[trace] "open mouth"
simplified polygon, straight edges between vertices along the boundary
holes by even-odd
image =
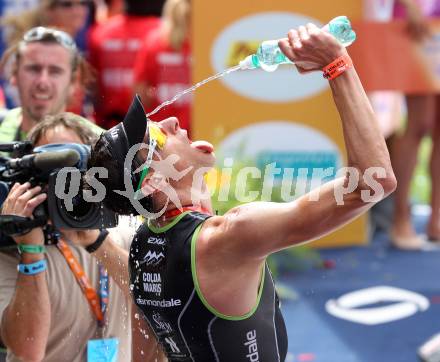
[[[195,148],[205,153],[213,153],[214,151],[214,146],[210,143],[206,141],[198,140],[200,141],[195,141],[191,142],[191,147]]]

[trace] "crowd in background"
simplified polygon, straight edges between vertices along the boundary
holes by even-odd
[[[144,1],[115,0],[111,1],[75,0],[40,0],[29,10],[3,16],[3,38],[7,47],[17,43],[25,32],[33,27],[42,26],[64,30],[74,38],[77,46],[87,61],[88,77],[77,80],[75,90],[69,100],[67,110],[84,116],[107,130],[121,121],[127,110],[134,92],[138,92],[148,111],[190,85],[190,71],[191,57],[189,41],[190,1],[169,0],[164,8],[164,0]],[[186,96],[157,115],[152,120],[162,119],[172,115],[178,117],[182,126],[189,131],[190,123],[190,97]],[[8,82],[9,74],[8,64],[4,64],[2,97],[5,107],[11,108],[21,103],[16,90]]]

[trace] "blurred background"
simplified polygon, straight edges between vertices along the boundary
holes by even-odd
[[[283,251],[271,257],[269,261],[278,283],[289,336],[288,361],[356,362],[361,361],[440,361],[438,344],[428,352],[419,348],[440,331],[440,286],[438,280],[440,269],[440,193],[434,189],[440,182],[440,152],[437,144],[440,137],[440,40],[440,1],[397,0],[271,1],[266,0],[213,2],[198,0],[107,0],[0,0],[1,24],[1,54],[31,27],[42,25],[63,29],[71,35],[94,71],[93,83],[78,83],[67,108],[106,129],[121,121],[135,93],[139,93],[147,112],[194,84],[236,65],[248,55],[255,53],[261,41],[285,37],[289,29],[310,22],[323,26],[336,16],[347,15],[358,37],[348,50],[370,99],[389,149],[400,187],[396,193],[373,208],[370,212],[329,236],[305,246]],[[194,139],[205,139],[216,145],[217,167],[208,177],[215,210],[220,214],[245,201],[265,200],[288,201],[333,178],[346,161],[341,127],[328,84],[321,74],[299,75],[292,65],[282,65],[276,71],[242,70],[226,75],[180,98],[151,117],[155,121],[174,115]],[[21,105],[17,90],[11,83],[8,65],[4,64],[0,92],[0,123],[10,110]],[[261,177],[240,177],[240,170],[250,165],[261,170]],[[265,176],[274,167],[273,176],[269,184]],[[245,191],[245,200],[236,191],[239,186]]]

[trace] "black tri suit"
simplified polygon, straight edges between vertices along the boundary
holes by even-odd
[[[169,361],[184,361],[207,362],[211,361],[232,362],[271,362],[284,361],[287,353],[287,335],[272,277],[266,264],[265,267],[256,305],[247,315],[237,317],[225,316],[218,312],[207,303],[200,291],[195,273],[195,248],[198,232],[204,221],[211,216],[192,211],[183,213],[177,217],[169,224],[159,229],[146,223],[140,227],[131,246],[129,260],[131,285],[134,301],[142,311],[156,337],[163,347]]]

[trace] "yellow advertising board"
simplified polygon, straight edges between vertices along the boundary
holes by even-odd
[[[194,93],[193,130],[193,139],[207,139],[215,144],[220,161],[219,168],[230,165],[230,161],[223,164],[221,160],[241,157],[246,160],[252,159],[258,166],[273,164],[282,169],[293,168],[297,187],[310,187],[311,170],[318,168],[336,170],[344,165],[346,160],[341,125],[327,82],[320,73],[299,76],[293,66],[280,66],[276,71],[271,73],[260,70],[240,70],[227,75],[219,80],[209,83]],[[247,55],[254,53],[261,41],[286,37],[288,29],[310,22],[323,25],[336,16],[345,15],[354,20],[361,19],[362,5],[360,0],[336,0],[329,2],[320,0],[298,1],[238,1],[226,0],[219,2],[195,0],[193,4],[193,81],[197,82],[236,64]],[[317,241],[312,245],[328,247],[367,243],[367,218],[363,216],[329,236]],[[274,177],[281,184],[284,171]]]

